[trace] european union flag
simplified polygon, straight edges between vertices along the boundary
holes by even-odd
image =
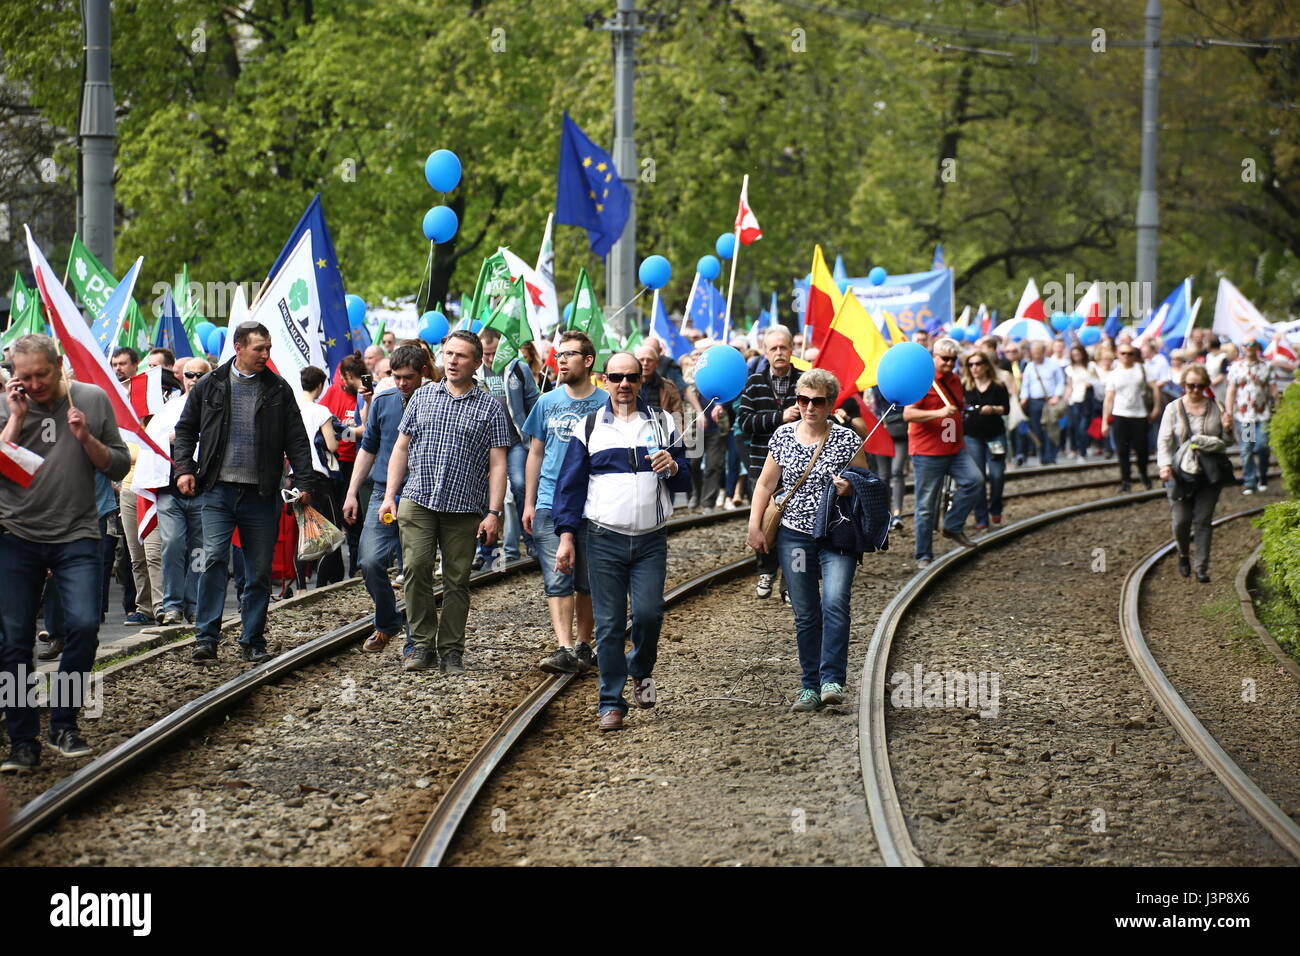
[[[177,359],[193,357],[193,351],[182,321],[178,313],[170,290],[165,290],[161,309],[161,313],[153,346],[170,349]]]
[[[322,347],[328,367],[325,371],[332,376],[342,359],[359,347],[354,342],[347,315],[344,289],[333,244],[325,221],[320,194],[316,193],[267,276],[274,276],[281,268],[305,231],[310,230],[314,272],[321,315]]]
[[[1122,329],[1122,324],[1120,318],[1120,307],[1116,305],[1104,324],[1103,331],[1106,336],[1112,338],[1117,337]]]
[[[679,333],[677,329],[668,316],[663,304],[662,298],[656,296],[656,307],[651,322],[651,332],[665,343],[671,357],[674,361],[678,360],[684,355],[694,350],[691,342]]]
[[[588,231],[590,247],[595,254],[603,258],[622,234],[630,212],[631,196],[622,181],[610,155],[591,141],[572,120],[566,111],[564,115],[558,171],[558,182],[555,222],[580,226]]]

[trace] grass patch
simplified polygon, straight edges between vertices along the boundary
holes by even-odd
[[[1256,613],[1262,625],[1288,655],[1300,662],[1300,611],[1273,587],[1268,574],[1261,565],[1256,581]]]

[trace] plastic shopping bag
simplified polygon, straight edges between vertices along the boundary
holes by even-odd
[[[298,560],[304,562],[317,561],[341,547],[346,534],[330,522],[319,512],[311,506],[303,506],[295,503],[294,508],[298,529]]]

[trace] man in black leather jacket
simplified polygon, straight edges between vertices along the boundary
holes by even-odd
[[[278,531],[283,460],[288,456],[303,503],[309,503],[313,469],[312,454],[293,388],[267,366],[271,345],[269,330],[259,323],[244,323],[235,332],[235,358],[204,376],[192,389],[175,430],[174,467],[179,494],[202,497],[203,552],[197,599],[195,660],[215,660],[226,596],[229,554],[233,532],[238,529],[245,560],[246,580],[241,609],[242,633],[239,642],[243,659],[255,662],[267,660],[264,631],[270,592],[270,570]]]

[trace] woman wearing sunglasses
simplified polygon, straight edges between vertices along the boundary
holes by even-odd
[[[1208,370],[1200,363],[1189,363],[1184,367],[1181,379],[1185,395],[1166,406],[1160,425],[1157,444],[1157,461],[1160,477],[1166,484],[1172,508],[1172,525],[1178,551],[1179,573],[1186,578],[1192,573],[1189,548],[1194,538],[1197,581],[1209,583],[1208,570],[1212,529],[1211,521],[1218,501],[1222,481],[1231,477],[1230,465],[1225,473],[1209,474],[1207,455],[1198,455],[1202,466],[1192,482],[1175,473],[1173,465],[1180,446],[1197,435],[1223,439],[1223,410],[1209,394],[1210,378]]]
[[[768,453],[753,494],[747,544],[762,554],[768,551],[762,528],[762,517],[779,484],[784,508],[775,546],[795,616],[796,636],[802,673],[802,688],[792,709],[811,712],[826,704],[842,704],[845,696],[852,583],[858,556],[821,547],[814,536],[818,516],[826,487],[833,482],[839,496],[851,494],[851,483],[839,475],[849,465],[869,467],[860,436],[852,429],[828,419],[841,386],[831,372],[814,369],[802,374],[795,389],[799,419],[777,427],[768,445]]]
[[[1121,476],[1121,492],[1131,491],[1131,469],[1130,456],[1135,453],[1140,478],[1146,488],[1151,488],[1151,480],[1147,472],[1149,453],[1147,434],[1148,423],[1157,421],[1160,399],[1155,385],[1147,378],[1137,347],[1126,342],[1118,349],[1119,365],[1107,377],[1101,427],[1103,438],[1112,429],[1111,414]],[[1151,406],[1148,412],[1147,401]]]
[[[964,413],[963,417],[964,447],[986,481],[981,485],[974,507],[977,531],[987,529],[991,519],[994,524],[1001,523],[1007,439],[1003,416],[1010,410],[1009,390],[993,375],[992,365],[986,352],[977,349],[963,358]]]

